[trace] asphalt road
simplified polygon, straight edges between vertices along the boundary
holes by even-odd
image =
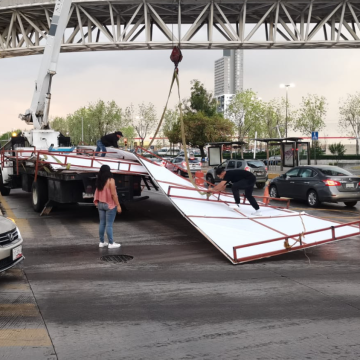
[[[119,250],[98,249],[98,214],[94,207],[82,206],[56,208],[49,216],[40,218],[31,208],[30,194],[14,190],[9,197],[0,198],[8,216],[15,219],[23,235],[25,260],[19,269],[14,269],[0,275],[0,359],[87,359],[356,359],[360,357],[360,237],[318,247],[292,253],[260,261],[234,266],[193,227],[176,210],[162,194],[151,193],[150,200],[130,205],[128,211],[117,217],[114,227],[115,239],[123,245]],[[292,202],[292,209],[306,209],[309,213],[346,222],[359,218],[360,207],[350,210],[340,205],[324,205],[320,210],[309,210],[304,203]],[[107,254],[124,254],[134,256],[133,260],[120,264],[111,264],[101,261],[100,257]]]

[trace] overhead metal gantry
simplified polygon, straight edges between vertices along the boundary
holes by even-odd
[[[168,49],[179,43],[182,49],[227,49],[232,48],[255,49],[360,48],[360,0],[223,0],[219,1],[199,0],[139,0],[81,1],[77,0],[72,3],[61,48],[61,52],[149,49]],[[38,0],[0,0],[0,58],[29,55],[42,53],[50,26],[55,2]]]

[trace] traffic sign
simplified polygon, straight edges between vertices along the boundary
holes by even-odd
[[[312,132],[312,137],[311,135],[312,140],[318,140],[318,132]]]

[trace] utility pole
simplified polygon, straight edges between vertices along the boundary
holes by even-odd
[[[292,84],[280,84],[280,88],[285,88],[286,90],[286,111],[285,128],[285,138],[287,138],[288,134],[288,88],[290,87],[294,87],[295,85],[291,83]]]

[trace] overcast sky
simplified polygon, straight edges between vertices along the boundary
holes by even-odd
[[[57,75],[53,78],[51,116],[65,116],[79,108],[97,100],[115,100],[123,109],[131,103],[151,102],[155,104],[159,115],[164,107],[169,89],[173,66],[169,59],[171,50],[162,51],[115,51],[60,54]],[[360,90],[359,77],[360,50],[246,50],[245,54],[244,69],[244,88],[253,88],[264,101],[285,96],[285,90],[279,88],[279,84],[293,82],[297,86],[289,90],[290,100],[296,107],[300,102],[301,97],[309,93],[326,96],[329,104],[327,122],[334,124],[338,122],[338,113],[339,101],[349,93],[354,93]],[[41,60],[41,56],[0,59],[0,77],[1,81],[0,92],[0,133],[17,128],[31,128],[18,119],[18,114],[23,113],[30,106],[34,86]],[[214,85],[214,61],[222,56],[222,50],[189,50],[183,51],[184,59],[180,65],[181,97],[188,97],[190,93],[190,80],[197,79],[204,83],[208,90],[213,91]],[[336,125],[328,127],[323,136],[339,136]],[[173,93],[170,105],[174,106],[177,93]]]

